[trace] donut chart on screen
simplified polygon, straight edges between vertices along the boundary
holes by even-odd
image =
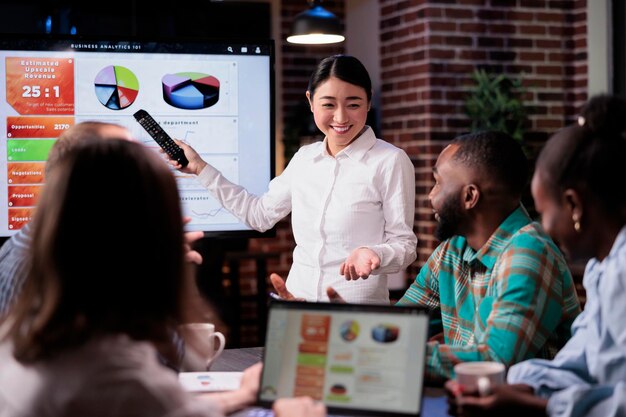
[[[360,327],[358,322],[353,320],[349,320],[341,324],[339,329],[340,335],[342,339],[349,342],[355,340],[359,335],[360,331]]]
[[[134,73],[124,66],[112,65],[104,68],[95,76],[95,89],[96,95],[101,104],[112,110],[121,110],[128,107],[133,104],[139,92],[139,83],[137,78]]]
[[[218,102],[220,89],[220,81],[215,77],[207,74],[194,72],[182,72],[173,74],[167,74],[162,77],[162,81],[163,97],[164,101],[174,107],[182,109],[202,109],[212,106]]]

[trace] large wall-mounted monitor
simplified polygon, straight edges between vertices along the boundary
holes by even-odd
[[[274,105],[273,42],[269,40],[233,41],[224,40],[168,41],[61,38],[32,38],[1,36],[0,45],[0,236],[10,236],[31,219],[44,179],[44,168],[49,149],[62,132],[78,122],[92,120],[116,123],[128,127],[137,139],[156,150],[158,146],[132,117],[139,108],[147,110],[172,137],[186,141],[228,178],[256,194],[265,192],[274,169]],[[176,172],[184,213],[192,218],[187,230],[201,230],[210,235],[253,235],[252,231],[217,203],[194,177]]]

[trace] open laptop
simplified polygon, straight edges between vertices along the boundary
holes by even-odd
[[[422,408],[423,383],[429,315],[427,311],[418,307],[272,301],[270,305],[263,362],[264,366],[258,398],[258,405],[268,410],[275,400],[284,397],[309,396],[326,404],[329,414],[347,416],[364,416],[381,415],[402,417],[419,416]],[[263,414],[257,409],[247,415]]]

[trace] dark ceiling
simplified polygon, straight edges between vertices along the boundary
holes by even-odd
[[[105,3],[97,1],[0,1],[0,33],[34,33],[69,34],[74,32],[79,35],[92,36],[104,35],[150,37],[208,37],[231,38],[271,38],[270,7],[268,2],[229,1],[173,2],[167,7],[155,7],[153,2],[138,0],[109,0]]]

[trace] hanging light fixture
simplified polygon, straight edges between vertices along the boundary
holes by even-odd
[[[292,29],[292,35],[287,38],[287,42],[299,44],[328,44],[341,42],[345,40],[342,24],[334,14],[328,11],[321,6],[321,0],[308,0],[310,6],[308,10],[298,14],[295,18]]]

